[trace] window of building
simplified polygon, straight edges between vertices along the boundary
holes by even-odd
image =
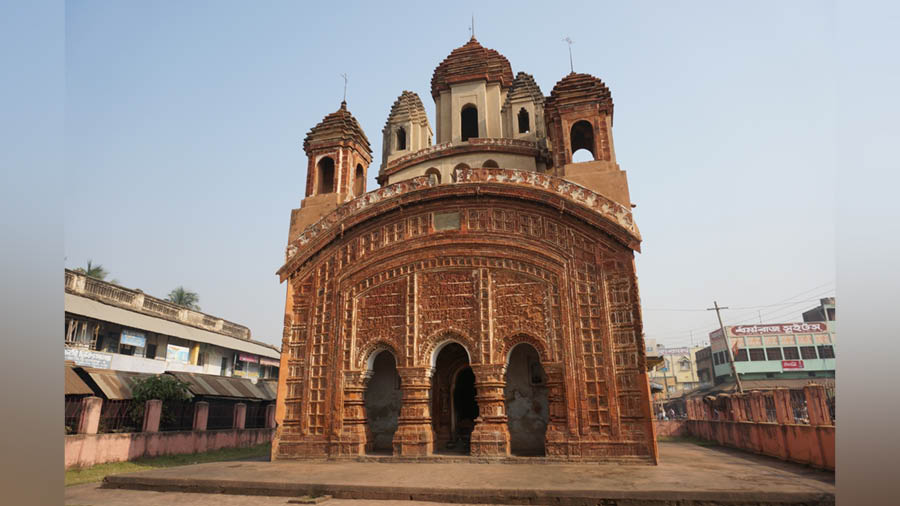
[[[575,123],[570,130],[571,151],[573,155],[573,161],[575,161],[575,153],[581,149],[587,150],[590,154],[592,159],[596,159],[593,126],[587,121],[583,120]]]
[[[441,180],[441,175],[439,170],[434,167],[430,167],[425,173],[426,176],[428,176],[433,184],[440,184]]]
[[[799,349],[795,347],[783,347],[784,357],[785,360],[796,360],[800,359]]]
[[[714,354],[713,355],[713,359],[714,365],[720,365],[719,355],[720,354],[716,353]]]
[[[499,166],[497,162],[493,160],[489,159],[490,160],[485,161],[482,166],[488,168],[499,168]]]
[[[525,133],[529,132],[530,128],[530,120],[529,115],[526,109],[523,106],[518,113],[518,133]]]
[[[406,150],[406,133],[404,127],[399,127],[396,133],[397,145],[397,151]]]
[[[820,345],[818,347],[819,357],[824,359],[829,358],[835,358],[833,346],[831,345]]]
[[[146,358],[150,359],[154,359],[156,356],[157,344],[153,343],[154,344],[148,344],[146,348]]]
[[[228,358],[223,356],[221,360],[221,364],[220,375],[222,376],[226,376],[227,372]]]
[[[801,346],[800,349],[802,359],[817,359],[816,350],[814,346]]]
[[[750,361],[762,361],[766,360],[765,352],[763,348],[751,348],[749,351]]]
[[[100,326],[100,324],[72,318],[67,319],[65,345],[90,349],[96,349]]]
[[[735,362],[740,362],[747,361],[748,359],[747,350],[742,348],[740,349],[739,349],[735,357]]]
[[[783,360],[782,355],[781,348],[766,348],[766,354],[768,360],[773,361],[771,360],[778,361]]]
[[[333,158],[328,157],[324,157],[317,163],[318,173],[318,189],[317,194],[325,194],[335,192],[334,183],[335,174],[334,173],[335,166]]]
[[[354,195],[357,196],[361,195],[365,189],[365,179],[364,170],[361,164],[357,164],[356,168],[354,182]]]
[[[685,359],[679,362],[680,367],[682,371],[690,371],[691,369],[691,363],[690,361]]]
[[[461,137],[462,141],[466,141],[471,138],[477,138],[479,133],[478,130],[478,114],[477,109],[473,104],[468,104],[461,109]]]

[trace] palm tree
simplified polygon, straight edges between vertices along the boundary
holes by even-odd
[[[168,294],[167,300],[175,304],[195,310],[201,310],[198,304],[199,300],[197,293],[187,290],[183,286],[179,286]]]
[[[89,277],[100,280],[104,280],[108,273],[100,264],[93,265],[91,260],[87,260],[87,268],[76,268],[75,271],[83,274]]]

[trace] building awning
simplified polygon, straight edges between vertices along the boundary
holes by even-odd
[[[662,392],[664,389],[663,385],[655,382],[650,382],[650,387],[652,392]]]
[[[65,395],[94,395],[94,391],[79,377],[77,373],[71,365],[65,365]]]
[[[275,400],[275,392],[262,380],[254,384],[250,379],[202,374],[170,371],[166,373],[189,384],[191,393],[197,396],[239,398],[252,400],[269,401]]]
[[[241,351],[275,359],[280,359],[280,353],[274,349],[252,342],[212,332],[198,328],[136,312],[106,304],[81,296],[65,293],[64,306],[66,312],[76,314],[133,328],[176,337],[202,343],[210,344],[233,350]]]
[[[133,398],[132,387],[137,380],[154,375],[155,374],[130,372],[112,370],[89,368],[82,368],[107,399],[112,400],[128,400]]]

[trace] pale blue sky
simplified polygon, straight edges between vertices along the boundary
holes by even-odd
[[[589,2],[575,8],[544,2],[454,2],[398,9],[387,3],[213,2],[68,2],[66,6],[66,184],[64,192],[65,264],[71,269],[93,258],[124,285],[161,297],[180,284],[199,293],[202,310],[251,327],[254,338],[279,345],[285,293],[274,272],[283,262],[289,214],[303,198],[306,160],[300,144],[307,130],[340,105],[343,71],[350,74],[348,106],[368,135],[374,151],[369,190],[380,162],[381,130],[393,100],[405,89],[417,92],[434,118],[429,85],[434,66],[468,38],[469,15],[474,11],[479,42],[506,55],[515,71],[532,73],[546,96],[569,69],[564,36],[572,37],[576,71],[591,73],[607,82],[615,103],[614,141],[620,167],[627,172],[644,251],[636,257],[647,337],[676,346],[700,341],[717,325],[711,301],[738,308],[799,300],[798,304],[760,308],[764,321],[793,321],[819,297],[834,294],[834,222],[837,133],[835,13],[828,2],[619,2]],[[727,324],[758,317],[756,308],[723,312]]]

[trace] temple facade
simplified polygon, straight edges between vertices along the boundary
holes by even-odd
[[[373,151],[365,134],[344,103],[309,131],[303,145],[308,158],[306,196],[292,213],[285,262],[277,274],[287,284],[273,459],[355,457],[368,454],[419,457],[445,453],[485,457],[536,456],[564,460],[657,462],[634,254],[642,239],[633,220],[626,175],[617,165],[612,135],[613,103],[607,86],[597,77],[573,72],[561,79],[546,97],[529,73],[514,73],[506,58],[472,38],[438,65],[430,82],[436,113],[432,127],[419,95],[404,90],[390,109],[382,134],[382,153],[375,191],[365,188]],[[573,162],[573,154],[583,149],[589,161]]]

